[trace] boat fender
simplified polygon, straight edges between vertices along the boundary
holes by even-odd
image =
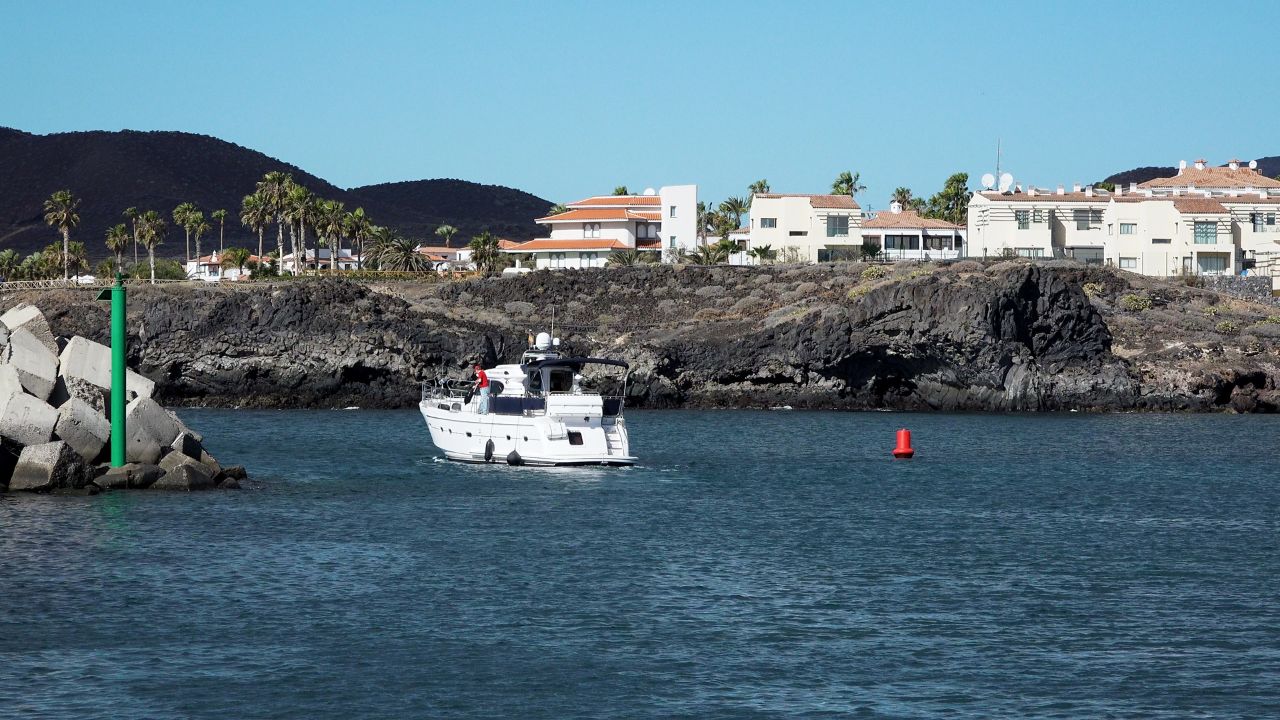
[[[484,454],[484,460],[487,462],[492,462],[494,453],[494,443],[492,439],[491,439],[486,442]]]
[[[517,451],[513,450],[508,455],[506,459],[508,465],[515,466],[523,465],[523,460]]]

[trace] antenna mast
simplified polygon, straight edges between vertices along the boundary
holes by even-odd
[[[996,168],[995,177],[1000,179],[1001,175],[1001,141],[999,137],[997,140],[997,151]]]

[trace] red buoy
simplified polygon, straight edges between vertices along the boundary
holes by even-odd
[[[911,445],[911,432],[904,428],[897,431],[897,445],[892,452],[894,458],[905,459],[913,458],[914,450]]]

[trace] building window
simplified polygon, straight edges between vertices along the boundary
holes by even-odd
[[[1017,229],[1022,230],[1029,229],[1030,219],[1030,211],[1026,210],[1017,210],[1015,213],[1015,218],[1017,222]]]
[[[1194,222],[1194,244],[1216,244],[1217,226],[1217,222]]]
[[[1016,255],[1020,257],[1035,258],[1039,258],[1043,257],[1043,248],[1015,248]]]
[[[1210,255],[1198,255],[1196,259],[1198,269],[1201,274],[1222,274],[1226,272],[1227,266],[1227,260],[1224,255],[1216,254]]]
[[[1131,235],[1136,234],[1136,223],[1120,223],[1120,235]]]
[[[885,235],[885,250],[893,249],[900,250],[920,250],[920,237],[916,235]]]
[[[1089,214],[1088,210],[1077,209],[1073,211],[1073,217],[1076,223],[1077,230],[1089,230]]]
[[[1275,226],[1276,217],[1275,213],[1268,213],[1266,216],[1266,225],[1271,226]]]
[[[581,261],[581,265],[585,267],[589,267],[593,266],[597,254],[593,252],[589,252],[585,253],[580,253],[579,256]]]
[[[600,237],[600,223],[584,223],[584,235],[588,238],[596,238]]]
[[[1250,217],[1253,228],[1253,232],[1264,232],[1264,218],[1262,213],[1251,213]]]
[[[777,224],[777,219],[775,218],[765,217],[760,219],[760,228],[766,229],[776,228]]]
[[[677,205],[670,205],[669,208],[669,217],[674,218],[676,217],[677,209]]]
[[[1033,215],[1032,221],[1036,223],[1043,223],[1043,211],[1036,209],[1038,210],[1034,210]]]
[[[1153,238],[1151,242],[1154,244],[1171,244],[1171,239],[1165,238]]]
[[[847,237],[849,233],[849,220],[848,216],[827,216],[827,237]]]
[[[794,231],[789,231],[788,236],[794,237],[807,236],[807,231],[800,231],[792,230]]]
[[[1119,260],[1119,269],[1128,269],[1132,270],[1137,268],[1137,259],[1132,257],[1121,257]]]
[[[676,236],[670,236],[669,241],[669,247],[673,249],[676,247]]]

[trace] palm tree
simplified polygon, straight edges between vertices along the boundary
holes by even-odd
[[[198,210],[197,206],[193,203],[185,202],[180,204],[173,210],[172,215],[175,226],[180,226],[184,229],[186,241],[186,259],[190,261],[190,240],[191,230],[193,226],[193,216]],[[201,221],[204,217],[201,213]]]
[[[123,212],[123,216],[130,222],[132,233],[132,239],[134,259],[134,265],[136,266],[138,262],[139,229],[138,220],[140,214],[136,207],[129,207]]]
[[[751,183],[748,189],[750,195],[761,194],[766,194],[770,192],[770,185],[766,179],[762,179],[752,183]]]
[[[345,226],[346,213],[343,202],[330,200],[321,200],[316,207],[315,223],[318,239],[318,246],[324,243],[330,250],[331,255],[330,272],[336,271],[338,255],[341,249],[341,241]],[[319,269],[319,255],[317,251],[317,272]]]
[[[479,235],[473,237],[469,244],[471,251],[471,259],[476,268],[484,272],[493,272],[497,268],[501,255],[499,240],[488,231],[484,231]]]
[[[70,230],[78,225],[80,218],[77,211],[80,200],[73,195],[70,190],[61,190],[53,193],[44,203],[44,219],[49,226],[58,228],[62,236],[62,252],[64,280],[69,279],[70,275],[69,255],[70,251]]]
[[[458,230],[456,227],[446,224],[440,226],[435,230],[435,234],[443,239],[444,244],[446,247],[450,246],[453,237],[457,234]]]
[[[263,178],[256,184],[255,192],[261,199],[268,214],[274,218],[277,228],[277,258],[283,259],[284,253],[284,246],[283,235],[288,193],[293,182],[290,174],[278,171],[273,171],[265,174]],[[282,267],[276,269],[282,272]]]
[[[77,276],[83,272],[87,271],[89,267],[88,256],[87,250],[83,242],[74,241],[69,243],[63,262],[73,270],[73,274]],[[55,256],[59,253],[56,245],[51,245],[46,251],[46,255],[51,255]]]
[[[691,252],[686,251],[683,255],[686,260],[695,264],[702,265],[713,265],[727,262],[729,254],[729,249],[723,242],[719,242],[713,245],[702,245],[697,247]]]
[[[316,225],[317,207],[319,199],[304,186],[295,183],[289,188],[286,198],[286,217],[291,223],[290,230],[295,260],[295,268],[305,270],[306,258],[306,225]],[[316,266],[318,272],[319,266],[319,259],[317,253]],[[294,225],[297,229],[296,236],[294,232]]]
[[[211,226],[204,219],[203,213],[197,212],[193,217],[193,225],[192,230],[194,237],[195,256],[197,260],[201,257],[201,245],[200,243],[201,237],[211,231]]]
[[[365,246],[373,226],[362,207],[358,207],[348,214],[345,221],[347,234],[359,248],[357,259],[357,269],[362,269],[365,255]]]
[[[848,171],[841,172],[832,184],[831,191],[832,195],[846,195],[853,196],[866,189],[865,185],[860,183],[860,173],[852,173]]]
[[[613,191],[613,196],[623,196],[630,195],[630,191],[626,185],[621,185],[616,187]]]
[[[239,247],[232,247],[220,252],[221,260],[221,266],[224,268],[236,268],[243,274],[245,265],[251,256],[251,252],[248,249]]]
[[[123,254],[130,242],[130,234],[128,229],[125,224],[121,223],[114,226],[109,229],[106,234],[106,248],[115,255],[116,268],[117,272],[121,270],[123,261]]]
[[[749,255],[757,260],[757,264],[763,264],[774,259],[776,254],[772,249],[770,245],[760,245],[750,250]]]
[[[167,233],[167,227],[163,218],[155,210],[148,210],[140,217],[140,238],[143,244],[147,248],[150,268],[150,276],[151,284],[155,284],[155,250],[164,240]]]
[[[626,250],[622,251],[617,251],[611,254],[607,264],[611,266],[632,266],[644,261],[641,258],[641,253],[635,250]]]
[[[257,257],[261,260],[264,256],[264,231],[271,221],[271,211],[261,195],[256,193],[245,196],[242,201],[240,220],[244,226],[256,231],[259,240]]]
[[[906,187],[898,187],[893,192],[891,199],[891,203],[898,203],[902,209],[912,209],[915,203],[912,191]]]
[[[15,250],[10,248],[0,251],[0,280],[10,280],[17,276],[21,262],[21,255]]]
[[[375,232],[377,238],[372,252],[372,256],[380,269],[403,271],[424,271],[430,269],[430,264],[424,256],[417,251],[417,243],[397,234],[386,228],[377,228]]]
[[[211,218],[219,223],[219,229],[220,233],[219,242],[219,252],[222,253],[224,246],[225,222],[227,216],[227,212],[224,208],[213,211],[210,215]]]
[[[550,208],[547,213],[548,216],[552,216],[560,214],[568,211],[568,208],[563,204],[557,203]]]
[[[741,227],[741,217],[749,208],[748,202],[742,198],[730,197],[723,201],[719,207],[720,212],[733,218],[733,229],[737,229]]]

